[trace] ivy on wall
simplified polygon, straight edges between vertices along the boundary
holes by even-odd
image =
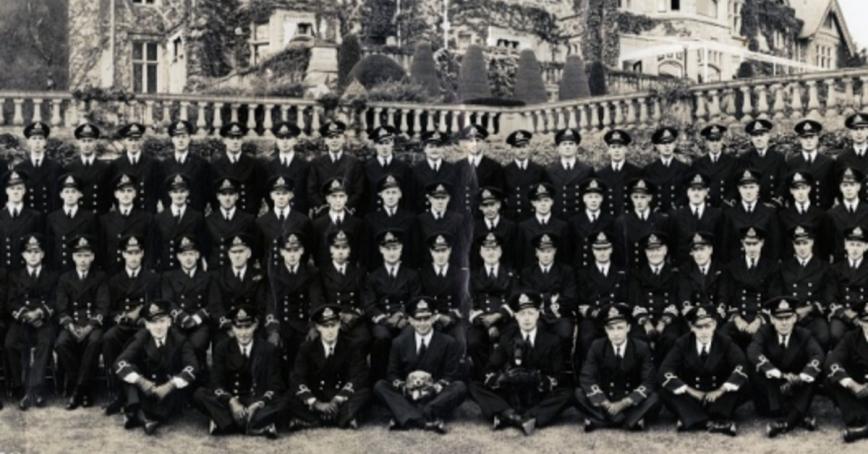
[[[532,5],[508,3],[501,0],[456,0],[451,2],[449,14],[453,21],[467,26],[482,38],[487,38],[489,24],[496,24],[502,27],[532,34],[549,43],[555,44],[564,43],[566,35],[559,25],[556,16],[545,9]]]
[[[585,33],[582,40],[582,53],[586,63],[599,62],[611,67],[617,66],[620,49],[620,40],[619,31],[621,14],[618,10],[617,0],[589,0],[586,15],[586,22]],[[629,26],[630,19],[625,19]]]
[[[774,0],[754,0],[743,3],[742,12],[742,26],[739,34],[748,39],[748,48],[752,51],[759,51],[758,35],[762,35],[770,47],[773,54],[792,58],[791,44],[795,42],[802,28],[803,22],[795,16],[795,9]],[[774,32],[781,32],[785,41],[784,49],[777,49],[771,48],[774,44]]]

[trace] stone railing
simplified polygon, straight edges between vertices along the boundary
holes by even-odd
[[[346,121],[360,132],[384,124],[394,126],[412,138],[430,130],[455,131],[470,123],[485,125],[497,140],[518,127],[545,134],[566,127],[578,128],[598,140],[599,132],[615,127],[636,130],[650,128],[662,122],[699,125],[714,121],[728,124],[762,118],[790,121],[808,116],[829,122],[866,107],[868,100],[868,68],[854,69],[696,85],[679,91],[661,91],[608,96],[514,108],[461,105],[426,105],[410,103],[378,102],[356,107],[342,105],[331,111],[316,101],[299,99],[207,96],[195,95],[143,95],[125,104],[114,101],[112,112],[105,120],[112,125],[134,120],[142,122],[157,134],[164,134],[166,125],[176,119],[187,119],[198,127],[200,136],[215,134],[227,121],[240,121],[257,135],[270,138],[270,129],[277,120],[294,121],[306,134],[315,136],[319,127],[326,118],[334,116]],[[83,113],[98,107],[93,100],[88,105],[63,92],[0,92],[0,131],[20,133],[22,126],[34,120],[47,121],[62,135],[69,135],[74,127],[83,121]]]

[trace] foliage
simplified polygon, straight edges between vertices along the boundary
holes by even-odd
[[[367,43],[381,44],[385,43],[387,38],[396,34],[397,28],[394,21],[392,20],[396,13],[397,8],[397,4],[396,0],[366,0],[361,9],[361,13],[362,35]]]
[[[783,49],[770,49],[774,54],[789,57],[793,57],[790,44],[797,39],[804,22],[796,17],[795,10],[786,4],[777,0],[752,0],[744,3],[742,7],[742,26],[739,34],[748,39],[748,48],[752,51],[759,50],[758,36],[762,35],[767,43],[772,47],[775,32],[780,32],[786,41]]]
[[[434,54],[435,61],[442,94],[444,98],[444,102],[451,103],[458,100],[458,84],[460,68],[460,59],[452,52],[446,48],[440,48]]]
[[[200,54],[198,60],[204,75],[211,77],[219,77],[227,75],[237,64],[236,59],[240,55],[239,51],[241,47],[247,47],[246,34],[236,35],[235,30],[239,27],[243,30],[247,27],[246,14],[238,14],[239,0],[213,0],[199,3],[197,12],[198,16],[192,23],[190,37],[196,43],[191,47]]]
[[[561,81],[559,83],[559,100],[563,100],[582,99],[590,96],[589,82],[588,77],[585,71],[585,67],[580,55],[576,54],[567,56]]]
[[[66,89],[68,76],[67,0],[16,0],[0,2],[0,39],[3,43],[0,47],[0,59],[3,63],[3,69],[0,73],[0,89],[25,89],[29,90]]]
[[[466,51],[462,60],[458,86],[459,88],[459,98],[463,101],[476,98],[484,98],[491,97],[491,90],[487,75],[487,70],[483,54],[482,48],[476,45],[472,45]]]
[[[361,59],[362,51],[358,38],[355,34],[351,34],[344,37],[342,42],[338,50],[338,86],[341,91],[351,82],[350,73],[359,61]]]
[[[618,10],[617,0],[588,0],[588,8],[586,14],[586,24],[582,44],[582,52],[585,62],[602,62],[606,65],[613,67],[617,66],[620,44],[619,24],[621,14]]]
[[[413,82],[423,87],[429,96],[439,96],[441,92],[440,83],[438,77],[437,70],[432,51],[431,44],[427,42],[420,42],[415,45],[415,50],[410,70],[410,77]]]
[[[647,16],[635,14],[627,11],[619,11],[617,19],[618,25],[618,30],[623,33],[638,35],[646,31],[654,29],[660,22]]]
[[[606,84],[607,71],[606,67],[600,61],[595,61],[590,64],[589,75],[589,88],[591,96],[602,96],[607,94],[607,82]]]
[[[365,57],[354,66],[349,75],[349,79],[358,80],[367,90],[381,83],[392,81],[402,81],[407,77],[406,73],[399,63],[386,56],[376,54]]]
[[[500,0],[454,0],[449,3],[449,17],[460,18],[462,25],[466,25],[480,37],[486,37],[488,24],[497,24],[502,27],[526,32],[532,34],[549,43],[561,43],[565,41],[565,33],[560,27],[556,16],[542,7],[525,3],[517,3]]]
[[[367,100],[372,101],[409,102],[424,103],[440,103],[441,97],[437,95],[431,96],[425,87],[416,83],[406,80],[402,81],[390,81],[379,84],[367,91]]]
[[[514,93],[514,89],[518,64],[517,53],[511,52],[490,52],[488,60],[488,76],[493,97],[513,98]]]
[[[134,94],[125,90],[117,89],[109,89],[91,86],[87,86],[82,88],[74,90],[72,93],[73,98],[82,102],[84,108],[83,115],[90,122],[96,125],[104,131],[111,131],[116,125],[125,121],[125,112],[126,108],[135,98]]]
[[[526,105],[523,101],[515,99],[507,98],[503,98],[492,97],[488,98],[479,98],[471,99],[464,101],[464,104],[475,105],[482,105],[496,107],[520,107]]]
[[[542,75],[542,70],[532,49],[526,49],[521,52],[518,63],[518,68],[516,72],[514,93],[514,97],[519,100],[523,101],[527,104],[543,103],[547,101],[548,97]]]
[[[309,63],[311,51],[307,48],[287,48],[269,57],[254,68],[256,71],[263,72],[271,71],[278,74],[287,74],[289,73],[304,74]]]

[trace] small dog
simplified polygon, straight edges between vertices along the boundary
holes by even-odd
[[[410,399],[412,401],[416,402],[428,399],[433,397],[435,393],[433,379],[432,375],[425,371],[417,370],[409,373],[406,380],[405,393]]]

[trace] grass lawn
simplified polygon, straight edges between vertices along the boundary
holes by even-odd
[[[122,429],[120,416],[105,417],[98,407],[66,412],[60,400],[54,400],[45,408],[21,412],[9,400],[0,414],[0,453],[92,453],[171,453],[194,454],[215,452],[282,453],[300,454],[304,453],[369,454],[394,453],[441,453],[456,454],[479,453],[515,454],[524,453],[569,453],[588,452],[661,454],[726,452],[731,454],[754,453],[868,453],[868,440],[848,445],[841,442],[841,427],[837,412],[828,400],[820,396],[814,403],[814,413],[818,418],[819,430],[812,433],[799,431],[771,440],[765,436],[765,422],[751,417],[752,408],[749,403],[739,410],[739,435],[734,438],[702,432],[692,433],[676,433],[671,416],[666,414],[645,433],[629,433],[602,429],[587,435],[581,430],[577,413],[571,409],[554,426],[540,430],[533,437],[524,437],[514,428],[492,433],[488,424],[479,418],[479,409],[469,401],[462,406],[449,426],[450,432],[444,436],[422,431],[391,432],[386,429],[387,414],[378,408],[359,431],[319,429],[283,434],[276,440],[235,436],[210,437],[207,433],[205,419],[192,409],[171,425],[161,427],[156,437],[146,437],[140,428],[130,431]]]

